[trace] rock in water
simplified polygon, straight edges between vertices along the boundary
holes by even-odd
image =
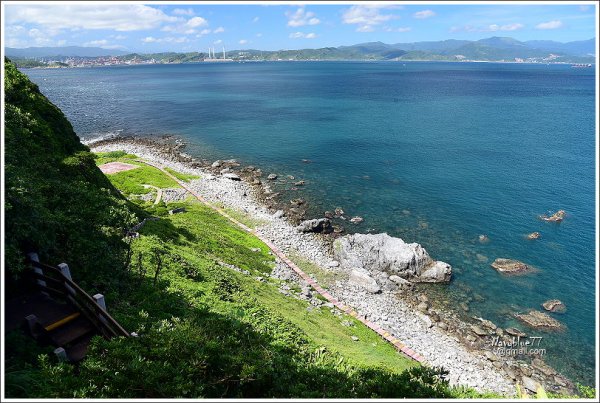
[[[349,282],[362,287],[366,289],[369,293],[376,293],[380,292],[381,288],[377,283],[376,280],[371,277],[370,276],[367,270],[360,268],[353,268],[349,278]]]
[[[538,311],[531,311],[526,314],[516,314],[515,317],[531,327],[543,329],[556,330],[562,329],[563,325],[558,321],[552,318],[548,315],[542,312]]]
[[[369,271],[376,273],[383,271],[415,282],[449,282],[451,275],[451,266],[445,263],[433,261],[423,247],[417,243],[406,244],[402,239],[392,237],[385,233],[379,234],[356,234],[348,235],[334,240],[334,255],[343,267],[362,267]]]
[[[545,310],[552,312],[557,312],[562,313],[566,311],[566,307],[560,300],[554,299],[553,300],[549,300],[543,303],[542,305]]]
[[[560,210],[550,216],[544,215],[540,216],[541,219],[545,221],[556,222],[560,222],[566,217],[566,213],[564,210]]]
[[[278,176],[275,174],[269,174],[267,178],[269,180],[273,180],[277,179]]]
[[[510,335],[517,337],[526,337],[526,334],[518,329],[517,329],[513,327],[510,327],[505,329],[506,333],[507,333]]]
[[[528,235],[527,238],[531,240],[539,239],[541,236],[542,235],[538,232],[533,232]]]
[[[497,258],[491,265],[492,267],[500,272],[507,273],[521,273],[526,271],[530,268],[526,264],[517,260],[508,259],[502,258]]]
[[[305,233],[311,232],[320,233],[331,233],[333,230],[330,219],[325,218],[316,219],[308,220],[302,222],[295,228],[299,231]]]
[[[363,221],[364,220],[363,218],[359,216],[356,216],[352,218],[351,217],[350,222],[351,222],[355,224],[357,224]]]

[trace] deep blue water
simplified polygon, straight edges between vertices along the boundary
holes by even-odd
[[[448,287],[437,286],[453,304],[472,298],[469,315],[484,316],[500,326],[518,326],[530,334],[542,334],[547,361],[568,375],[587,384],[594,381],[595,287],[595,68],[573,68],[569,66],[475,63],[276,62],[272,63],[165,65],[79,69],[27,70],[28,76],[64,111],[81,137],[87,138],[112,132],[145,135],[175,134],[189,141],[188,153],[215,158],[234,157],[269,171],[307,180],[302,196],[310,200],[313,215],[341,206],[349,216],[360,215],[366,219],[361,225],[344,224],[347,230],[384,232],[423,244],[432,256],[454,266],[454,279]],[[568,312],[554,316],[567,326],[567,331],[557,334],[532,331],[515,322],[512,313],[532,308],[553,297],[564,301]],[[488,266],[497,257],[520,259],[540,270],[527,276],[505,277]],[[541,222],[537,215],[560,209],[566,210],[569,216],[561,224]],[[543,237],[535,242],[524,239],[526,233],[540,231]],[[487,234],[491,242],[483,244],[478,241],[478,235]]]

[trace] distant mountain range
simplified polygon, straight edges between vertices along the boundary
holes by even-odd
[[[387,44],[380,42],[363,43],[350,46],[329,47],[314,49],[264,51],[253,49],[232,50],[228,52],[228,57],[238,60],[422,60],[439,60],[452,61],[457,60],[512,61],[518,60],[528,61],[583,62],[590,63],[595,61],[595,37],[588,40],[563,43],[554,41],[521,41],[508,37],[493,37],[474,41],[460,40],[428,41],[422,42]],[[166,53],[147,55],[130,53],[124,51],[71,46],[72,47],[42,48],[28,48],[22,49],[6,48],[6,56],[14,58],[45,58],[119,56],[129,59],[133,56],[143,59],[153,58],[161,62],[186,61],[201,61],[207,56],[203,53]],[[168,59],[159,58],[155,55],[168,55]]]

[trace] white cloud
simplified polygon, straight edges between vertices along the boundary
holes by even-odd
[[[200,33],[200,35],[206,35],[211,33],[211,30],[209,29],[203,29]]]
[[[54,40],[53,40],[44,32],[36,28],[33,28],[28,31],[28,36],[33,39],[36,45],[41,46],[49,46],[54,44]]]
[[[162,38],[156,38],[149,36],[151,37],[146,37],[142,39],[143,44],[144,43],[182,43],[189,42],[189,39],[186,37],[174,37],[170,36]]]
[[[289,11],[284,14],[288,17],[287,26],[294,27],[298,27],[308,25],[316,25],[320,23],[320,21],[313,12],[307,12],[303,7],[299,8],[293,13]]]
[[[296,33],[291,33],[289,36],[289,38],[296,39],[304,38],[305,39],[313,39],[317,37],[318,36],[314,33],[308,33],[308,34],[301,32],[294,32]]]
[[[469,25],[461,26],[455,26],[451,27],[449,31],[452,33],[457,32],[486,32],[509,31],[515,31],[521,29],[525,27],[522,23],[512,23],[510,24],[501,25],[495,24],[491,24],[487,26],[483,27],[477,27]]]
[[[432,17],[436,15],[432,10],[422,10],[424,11],[420,11],[413,14],[413,17],[419,19],[424,19]]]
[[[564,24],[559,20],[555,20],[551,21],[538,24],[535,28],[537,29],[544,30],[548,30],[561,28]]]
[[[257,32],[256,37],[261,37],[264,35],[262,33],[258,33]]]
[[[84,43],[84,46],[91,46],[100,47],[104,45],[108,45],[108,40],[104,39],[100,40],[97,40],[91,41]]]
[[[242,45],[246,44],[249,42],[245,39],[243,39],[239,41],[239,44]]]
[[[519,23],[513,23],[511,24],[501,25],[501,26],[494,24],[488,26],[488,30],[493,32],[496,31],[513,31],[518,30],[524,27],[524,25]]]
[[[193,28],[204,26],[208,25],[208,23],[204,18],[200,17],[193,17],[186,22],[186,26]]]
[[[217,28],[212,32],[215,34],[221,33],[226,31],[225,30],[223,27],[219,27]]]
[[[410,27],[400,27],[396,28],[390,27],[386,27],[383,29],[387,32],[408,32],[412,30],[412,28]]]
[[[8,5],[5,8],[7,24],[22,23],[33,23],[42,26],[55,29],[110,29],[118,31],[128,31],[143,30],[155,28],[166,22],[177,22],[177,17],[169,16],[159,9],[139,4],[124,5],[110,4],[94,4],[88,5],[78,4],[74,5],[56,4],[38,4]]]
[[[190,8],[186,9],[181,9],[177,8],[179,9],[174,9],[172,12],[173,15],[179,15],[192,16],[194,15],[194,11]]]
[[[83,44],[83,46],[100,47],[106,49],[127,49],[122,45],[110,44],[109,41],[105,39],[100,39],[102,40],[96,40],[87,42]]]
[[[216,44],[221,44],[223,41],[219,39],[219,40],[214,41],[213,43]]]
[[[5,34],[4,40],[6,41],[6,46],[11,47],[15,47],[19,48],[27,46],[27,42],[23,39],[26,31],[25,27],[17,25],[7,26],[6,25],[4,34]]]
[[[376,29],[373,26],[369,25],[362,25],[364,26],[360,26],[355,30],[358,32],[372,32]]]
[[[258,22],[260,18],[257,16],[253,18],[252,23],[254,23]]]
[[[111,35],[110,37],[116,40],[123,40],[127,38],[126,36],[122,35]]]
[[[381,9],[397,8],[383,5],[355,5],[346,10],[345,11],[342,16],[343,23],[348,24],[356,24],[360,26],[357,29],[358,32],[370,32],[374,31],[374,25],[379,25],[390,20],[399,18],[398,16],[391,14],[380,14]]]
[[[193,34],[198,32],[197,28],[203,27],[208,25],[208,21],[201,17],[193,17],[186,21],[184,18],[178,18],[178,25],[169,25],[162,27],[161,31],[165,32],[169,32],[187,34]]]

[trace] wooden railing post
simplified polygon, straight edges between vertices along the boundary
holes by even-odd
[[[100,307],[106,311],[107,311],[104,295],[99,293],[93,296],[93,298]]]
[[[57,357],[60,363],[61,362],[66,362],[68,361],[68,357],[64,348],[63,347],[59,347],[54,350],[54,353]]]
[[[66,263],[62,263],[58,265],[58,267],[63,275],[72,281],[72,278],[69,267]]]
[[[39,321],[36,315],[32,314],[25,317],[26,324],[31,336],[35,338],[39,335]]]
[[[39,263],[39,257],[37,253],[33,252],[32,252],[27,255],[29,259],[33,262],[35,262]],[[37,279],[36,282],[41,288],[45,288],[47,287],[47,283],[43,280]],[[34,265],[33,267],[33,271],[38,274],[42,275],[44,274],[42,269]],[[49,296],[48,292],[43,291],[42,292],[45,296]]]
[[[62,263],[58,265],[58,267],[63,276],[72,281],[72,278],[69,267],[66,263]],[[64,282],[64,286],[67,291],[71,296],[73,298],[76,294],[75,290],[66,282]]]
[[[98,293],[93,296],[93,298],[96,302],[105,312],[107,311],[105,299],[103,294]],[[96,314],[98,318],[105,326],[110,327],[110,326],[107,321],[107,320],[102,313],[96,313]]]

